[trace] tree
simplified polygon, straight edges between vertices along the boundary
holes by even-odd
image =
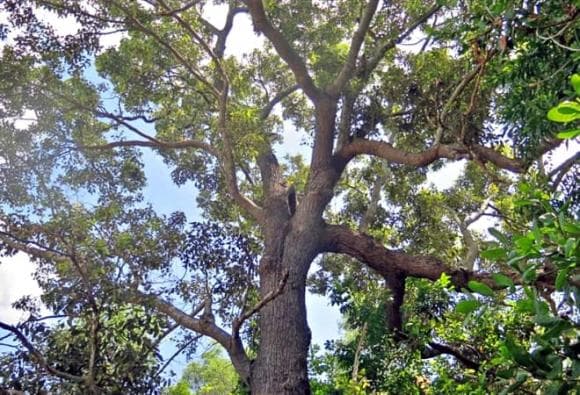
[[[409,342],[402,308],[414,281],[444,281],[443,287],[484,293],[502,288],[487,269],[499,270],[513,281],[519,280],[513,267],[491,267],[478,257],[479,241],[467,227],[491,207],[483,195],[505,193],[511,180],[503,171],[524,174],[537,159],[561,143],[553,137],[557,127],[545,119],[545,112],[566,94],[567,79],[576,69],[578,9],[566,1],[530,2],[502,1],[370,1],[338,0],[333,2],[120,0],[81,2],[69,0],[4,1],[1,6],[11,22],[0,31],[14,41],[4,46],[2,58],[0,158],[1,240],[5,252],[22,251],[37,259],[52,309],[85,311],[92,299],[110,300],[112,305],[134,304],[152,311],[188,332],[208,336],[223,346],[242,381],[256,394],[310,394],[307,360],[310,339],[305,302],[307,275],[320,255],[333,265],[323,265],[317,279],[330,288],[333,273],[351,272],[359,290],[370,283],[388,293],[384,331],[395,335],[395,344],[414,352],[445,354],[465,363],[465,351],[443,343],[436,351],[424,331],[418,343]],[[144,203],[140,192],[146,182],[140,153],[150,148],[163,157],[177,184],[193,182],[200,190],[197,202],[208,222],[186,229],[183,215],[160,216]],[[433,195],[422,187],[427,171],[461,159],[470,162],[457,195]],[[265,39],[264,45],[241,58],[225,51],[236,20],[249,15],[255,33]],[[39,7],[77,20],[79,32],[62,37],[36,17]],[[276,145],[291,133],[302,133],[307,141],[309,157],[279,157]],[[99,39],[116,31],[125,33],[119,46],[99,52]],[[534,280],[533,287],[553,292],[554,273],[548,271]],[[205,13],[211,2],[224,14],[223,28],[208,22]],[[27,111],[36,114],[36,121],[21,131],[14,122]],[[419,49],[405,52],[401,46],[416,36],[423,41]],[[86,77],[93,64],[103,84]],[[85,205],[68,202],[73,194],[86,196]],[[461,193],[471,188],[482,193]],[[85,381],[91,372],[76,377]]]
[[[15,352],[3,354],[0,358],[3,367],[0,373],[0,380],[11,388],[36,393],[50,392],[76,394],[81,394],[93,391],[97,388],[108,393],[152,393],[165,384],[164,378],[159,374],[160,364],[158,345],[155,341],[164,330],[163,323],[158,317],[149,315],[141,308],[125,305],[123,309],[100,308],[100,317],[93,316],[92,312],[78,314],[73,318],[71,313],[65,322],[66,315],[47,317],[32,316],[26,321],[15,326],[0,323],[1,328],[16,336],[17,340],[23,343],[22,349],[13,346]],[[56,324],[48,325],[48,319],[57,320]]]
[[[203,353],[200,362],[193,362],[189,364],[183,373],[182,377],[178,383],[170,388],[167,393],[170,395],[185,394],[212,395],[230,394],[235,392],[238,382],[238,377],[230,361],[222,356],[220,348],[214,346]]]

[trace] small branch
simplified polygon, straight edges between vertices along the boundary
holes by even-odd
[[[32,356],[31,360],[37,364],[53,376],[78,383],[83,383],[86,377],[73,375],[59,370],[50,366],[50,365],[39,351],[34,347],[17,327],[1,322],[0,323],[0,328],[10,332],[14,335],[29,352]]]
[[[559,185],[566,174],[580,159],[580,152],[577,153],[562,163],[551,171],[548,175],[549,179],[555,178],[552,182],[552,188],[556,189]]]
[[[238,317],[234,321],[233,325],[233,329],[234,337],[238,335],[242,324],[248,319],[255,314],[270,302],[283,293],[284,288],[287,282],[290,272],[286,271],[283,276],[281,280],[279,281],[278,286],[274,291],[270,292],[259,302],[251,309]]]
[[[305,62],[296,52],[280,31],[274,28],[268,19],[263,6],[262,0],[246,0],[253,22],[255,30],[264,34],[273,45],[277,52],[290,68],[294,75],[298,84],[305,93],[314,103],[318,102],[322,92],[317,88],[308,71]]]
[[[129,123],[125,118],[105,111],[99,110],[94,110],[93,112],[96,116],[113,120],[119,124],[124,126],[136,134],[146,139],[155,143],[161,143],[157,139],[141,131],[137,128]]]
[[[164,364],[153,376],[155,377],[159,377],[164,370],[170,365],[172,361],[188,347],[196,341],[200,339],[203,336],[199,335],[194,337],[188,341],[183,345],[174,353],[172,354],[170,358],[168,358]]]
[[[477,76],[482,68],[482,64],[477,64],[479,65],[465,75],[458,85],[457,85],[452,93],[446,102],[440,115],[438,121],[439,125],[436,133],[435,140],[435,144],[439,144],[441,140],[443,134],[445,122],[451,111],[453,105],[457,99],[465,89],[470,82]]]
[[[116,141],[99,145],[80,145],[78,148],[88,150],[107,150],[118,147],[144,147],[160,149],[180,149],[195,148],[200,149],[208,153],[217,158],[218,154],[211,145],[197,140],[187,140],[178,142],[152,141],[130,140],[125,140],[121,141]]]
[[[137,29],[150,36],[158,42],[162,46],[166,48],[195,78],[208,88],[213,95],[217,97],[220,95],[220,92],[196,70],[192,66],[179,51],[166,41],[154,31],[144,25],[132,15],[131,11],[121,5],[115,0],[114,3],[125,15],[133,24]]]
[[[382,43],[363,68],[357,70],[356,74],[367,78],[370,74],[378,65],[383,58],[387,51],[393,48],[404,40],[418,27],[424,23],[434,14],[442,8],[442,5],[434,4],[430,9],[411,24],[396,38]]]
[[[174,9],[169,9],[164,12],[159,13],[159,15],[164,16],[173,16],[180,13],[184,12],[193,7],[197,4],[201,2],[201,0],[195,0],[188,2],[182,6]]]
[[[333,97],[337,97],[354,74],[356,63],[362,44],[367,33],[372,19],[376,11],[379,1],[377,0],[370,0],[367,4],[357,29],[352,38],[347,58],[342,68],[334,82],[327,88],[327,94]]]
[[[355,351],[351,378],[355,383],[358,382],[358,378],[360,362],[360,357],[362,353],[364,346],[366,336],[368,329],[368,321],[365,321],[359,335],[359,339],[357,343],[357,346]]]
[[[263,209],[250,199],[240,192],[237,180],[232,144],[230,135],[227,129],[227,121],[228,117],[227,110],[228,88],[224,87],[222,95],[220,95],[220,104],[218,120],[218,131],[222,138],[223,144],[223,148],[220,157],[220,162],[228,191],[230,196],[241,208],[247,212],[259,222],[262,220],[263,213]]]
[[[220,74],[224,80],[228,80],[227,74],[224,69],[220,57],[218,57],[205,41],[201,37],[191,26],[191,25],[184,20],[178,13],[172,13],[171,15],[181,26],[189,35],[193,39],[194,43],[197,43],[210,57],[216,66]],[[157,0],[157,2],[163,6],[166,10],[171,11],[171,8],[166,4],[164,0]]]
[[[275,106],[281,101],[300,88],[297,84],[296,84],[278,93],[262,110],[259,117],[263,120],[267,118]]]

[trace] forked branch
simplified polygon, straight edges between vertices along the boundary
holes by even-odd
[[[286,63],[290,68],[294,75],[300,87],[305,93],[314,103],[318,102],[322,92],[316,86],[308,71],[304,61],[296,52],[280,31],[273,27],[265,12],[262,0],[246,0],[253,22],[255,30],[264,34],[273,45],[279,55]]]
[[[348,82],[353,77],[358,56],[365,37],[369,29],[370,24],[375,13],[379,2],[378,0],[370,0],[365,9],[357,29],[352,38],[347,58],[339,74],[336,79],[327,89],[327,93],[332,97],[337,97]]]

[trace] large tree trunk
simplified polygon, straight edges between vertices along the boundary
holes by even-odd
[[[307,356],[311,338],[311,334],[307,322],[307,315],[305,301],[305,286],[307,273],[310,265],[317,253],[317,233],[312,228],[305,232],[305,226],[294,226],[282,242],[284,246],[281,259],[274,261],[263,260],[261,267],[261,297],[275,291],[284,275],[288,276],[283,292],[263,308],[260,312],[260,343],[257,357],[253,365],[250,383],[253,395],[290,394],[310,394],[307,371]]]

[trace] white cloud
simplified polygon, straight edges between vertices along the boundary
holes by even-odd
[[[14,127],[19,130],[24,130],[28,128],[37,121],[37,117],[35,112],[32,110],[28,109],[26,110],[25,110],[21,117],[15,118],[14,121]]]
[[[235,16],[233,26],[226,43],[226,55],[232,55],[239,59],[245,54],[247,54],[257,48],[263,47],[265,41],[263,36],[258,36],[254,31],[250,16],[246,13],[242,13]],[[221,30],[225,24],[225,20],[227,13],[227,6],[223,5],[212,5],[206,7],[203,12],[203,17],[216,27]]]
[[[21,320],[28,318],[27,313],[13,309],[11,305],[20,298],[26,295],[30,295],[36,297],[40,296],[42,292],[37,283],[32,276],[35,269],[35,264],[30,261],[24,253],[19,253],[13,257],[0,259],[0,321],[14,324]]]
[[[436,171],[431,171],[427,173],[427,177],[426,184],[432,184],[437,190],[441,191],[449,188],[453,186],[459,177],[462,173],[465,167],[465,161],[461,161],[457,162],[452,162],[444,165],[443,167]]]

